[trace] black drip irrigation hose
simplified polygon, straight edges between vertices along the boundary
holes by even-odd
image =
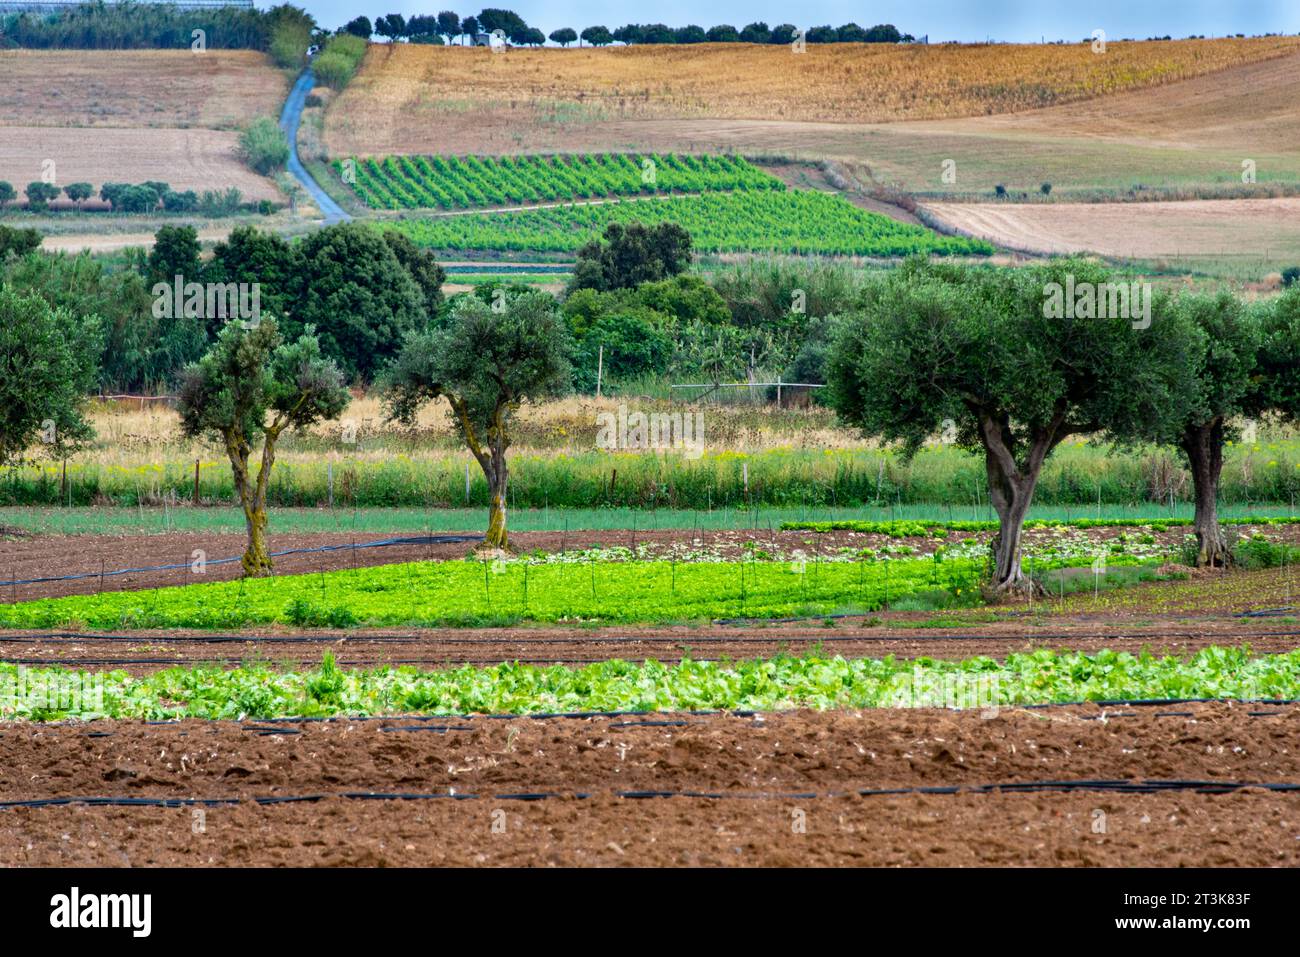
[[[288,549],[270,553],[269,557],[282,557],[287,555],[398,546],[454,544],[484,541],[484,535],[432,535],[427,536],[399,537],[360,543],[349,543]],[[190,562],[184,562],[60,576],[53,576],[22,580],[0,580],[0,587],[4,587],[54,582],[105,578],[136,573],[172,570],[190,567]],[[242,561],[241,556],[206,560],[205,565],[222,565]]]
[[[614,797],[633,800],[680,798],[710,800],[811,800],[825,798],[931,795],[1104,792],[1127,794],[1190,792],[1212,795],[1225,794],[1247,789],[1258,789],[1276,793],[1300,793],[1300,783],[1193,780],[1106,780],[1050,781],[1005,782],[977,785],[927,786],[819,792],[737,792],[676,790],[629,790],[608,792]],[[219,798],[72,796],[0,801],[0,810],[75,805],[125,807],[214,807],[247,804],[266,806],[293,803],[316,802],[332,798],[355,800],[489,800],[533,802],[554,799],[590,799],[599,795],[595,792],[513,792],[493,794],[455,793],[343,791],[327,793]]]
[[[244,730],[256,733],[299,733],[269,726],[291,724],[358,723],[389,721],[412,722],[443,722],[451,730],[474,730],[465,726],[451,726],[450,722],[480,719],[492,721],[521,720],[539,720],[642,719],[611,724],[611,727],[677,727],[698,723],[683,719],[709,717],[729,717],[762,720],[767,714],[776,718],[791,711],[719,710],[663,711],[638,710],[424,715],[415,714],[258,717],[249,720],[257,723],[239,722]],[[1059,702],[1053,703],[997,705],[994,710],[1041,710],[1095,705],[1100,708],[1123,707],[1147,708],[1188,704],[1223,704],[1271,706],[1276,707],[1300,705],[1300,699],[1174,698]],[[193,720],[211,722],[231,719],[176,718],[142,721],[143,726],[161,728],[179,726],[182,721]],[[40,723],[39,728],[64,727],[80,727],[88,722],[73,720]],[[1170,712],[1156,712],[1155,717],[1194,717],[1194,712]],[[1275,716],[1283,712],[1267,711],[1246,711],[1249,717]],[[1105,717],[1137,716],[1138,712],[1110,712]],[[96,730],[86,733],[98,737],[110,736],[116,733]],[[415,730],[413,726],[380,730]],[[1091,720],[1102,716],[1081,716]],[[973,708],[964,710],[978,711],[987,709]]]
[[[1233,617],[1240,618],[1254,618],[1281,617],[1289,615],[1295,612],[1294,606],[1285,606],[1280,608],[1266,609],[1238,613]]]

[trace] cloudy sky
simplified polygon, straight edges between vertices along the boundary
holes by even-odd
[[[801,0],[797,3],[762,0],[714,0],[706,5],[694,0],[656,0],[655,4],[628,0],[488,0],[483,5],[511,8],[545,33],[562,26],[604,25],[612,29],[626,22],[662,22],[674,27],[692,23],[706,27],[725,22],[739,27],[759,19],[773,25],[789,22],[799,26],[892,23],[905,33],[929,36],[931,40],[1036,42],[1044,38],[1079,40],[1102,28],[1110,38],[1173,35],[1285,32],[1300,33],[1300,0],[1064,0],[879,0],[869,3],[834,0]],[[481,7],[457,0],[289,0],[307,8],[323,26],[333,29],[360,13],[373,18],[393,11],[407,16],[450,8],[463,15],[476,14]],[[258,6],[269,6],[268,0],[258,0]]]

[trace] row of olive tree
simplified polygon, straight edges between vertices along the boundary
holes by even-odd
[[[486,477],[491,492],[486,546],[503,550],[508,544],[506,509],[511,418],[523,402],[563,392],[570,384],[568,337],[554,297],[535,290],[519,290],[486,302],[477,296],[460,299],[445,326],[412,331],[380,382],[391,418],[410,424],[424,403],[445,397],[462,438]],[[293,341],[286,341],[274,316],[255,321],[231,321],[221,329],[211,350],[183,372],[178,402],[184,435],[215,440],[227,452],[247,529],[247,547],[241,563],[247,576],[269,575],[273,565],[266,546],[268,489],[279,440],[284,432],[339,418],[350,400],[342,368],[323,353],[314,329],[309,326]]]
[[[1178,445],[1186,454],[1195,484],[1198,564],[1221,567],[1232,560],[1215,508],[1224,447],[1237,417],[1271,412],[1293,419],[1300,415],[1300,296],[1292,292],[1250,308],[1231,295],[1155,294],[1149,323],[1122,318],[1057,317],[1045,304],[1048,288],[1098,288],[1119,279],[1097,264],[1075,259],[1027,269],[1003,269],[913,260],[868,288],[863,307],[840,323],[827,363],[829,401],[844,420],[913,454],[933,435],[948,431],[960,446],[984,454],[990,499],[1001,526],[994,542],[994,590],[1014,593],[1034,588],[1021,565],[1022,529],[1043,465],[1053,450],[1070,436],[1097,434],[1118,442],[1158,442]]]

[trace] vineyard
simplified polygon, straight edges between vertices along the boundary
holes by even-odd
[[[676,223],[690,232],[698,252],[759,252],[897,257],[920,253],[944,255],[991,255],[994,246],[983,240],[941,236],[925,228],[897,222],[857,207],[836,196],[816,192],[771,190],[758,193],[722,193],[534,209],[507,213],[482,213],[403,221],[392,225],[423,247],[439,250],[476,250],[574,253],[612,223]]]
[[[603,153],[594,155],[493,157],[394,156],[333,162],[335,171],[370,208],[391,210],[429,208],[458,209],[623,196],[741,190],[745,191],[784,190],[785,184],[737,156]]]

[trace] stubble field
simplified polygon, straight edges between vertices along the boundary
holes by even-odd
[[[0,92],[0,180],[10,181],[18,190],[43,176],[43,163],[53,160],[57,185],[87,180],[97,188],[104,182],[164,181],[181,190],[240,188],[246,199],[281,199],[273,182],[249,170],[237,156],[238,128],[257,115],[277,116],[289,84],[264,54],[248,51],[41,51],[0,51],[0,74],[5,81]]]

